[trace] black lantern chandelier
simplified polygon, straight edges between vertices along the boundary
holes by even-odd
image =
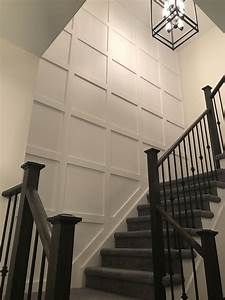
[[[151,11],[152,33],[153,37],[155,38],[173,50],[174,50],[185,42],[197,33],[199,32],[198,21],[196,9],[196,6],[193,0],[151,0]]]

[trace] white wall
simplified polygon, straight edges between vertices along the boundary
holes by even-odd
[[[213,28],[188,44],[187,46],[182,48],[179,52],[179,60],[181,69],[181,73],[183,92],[184,105],[185,123],[187,125],[192,123],[194,119],[196,119],[205,108],[204,92],[200,89],[208,84],[214,87],[225,73],[225,61],[224,57],[225,49],[225,36],[215,25]],[[223,189],[218,189],[218,195],[222,198],[222,203],[218,204],[211,204],[211,209],[214,213],[215,217],[211,220],[210,220],[205,228],[209,228],[217,231],[220,233],[217,237],[217,243],[223,287],[224,289],[224,278],[225,274],[223,266],[224,266],[224,241],[225,237],[224,230],[224,198],[225,194]],[[203,264],[200,264],[198,271],[199,285],[200,287],[205,286],[205,278]],[[225,88],[224,86],[221,92],[223,99],[223,103],[225,100]],[[224,127],[224,122],[222,123],[223,136],[225,132]],[[200,293],[205,293],[206,289],[202,288]],[[224,169],[224,164],[220,166]],[[219,120],[223,121],[222,118]]]
[[[185,120],[186,125],[190,124],[205,108],[204,95],[201,88],[209,84],[214,88],[225,72],[225,61],[224,57],[225,49],[225,36],[215,25],[212,29],[202,35],[197,39],[195,39],[179,51],[179,60],[181,69],[181,73],[183,89]]]
[[[93,0],[87,2],[81,10],[60,35],[44,55],[40,63],[27,151],[27,159],[44,162],[47,168],[42,173],[40,192],[46,208],[52,213],[62,210],[83,217],[83,223],[77,226],[76,243],[76,285],[81,283],[80,275],[93,254],[135,203],[146,189],[146,163],[143,150],[154,146],[164,151],[183,131],[183,112],[179,68],[176,54],[152,40],[149,25],[144,24],[127,11],[118,1]]]
[[[0,192],[1,191],[21,182],[22,171],[20,167],[24,160],[26,148],[31,115],[32,109],[34,85],[36,78],[38,67],[38,58],[31,54],[9,43],[8,41],[0,39],[0,138],[1,142],[0,153]],[[4,210],[3,207],[5,201],[0,201],[1,205],[0,210],[2,216]],[[1,217],[1,222],[3,221],[3,217]]]

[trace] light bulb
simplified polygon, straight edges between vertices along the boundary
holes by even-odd
[[[180,17],[177,24],[179,29],[182,30],[184,29],[184,23],[182,19]]]
[[[170,14],[170,13],[169,9],[164,8],[162,14],[164,18],[168,18]]]
[[[170,22],[168,23],[167,23],[165,28],[168,33],[170,33],[171,32],[173,27],[172,26],[171,22]]]
[[[165,0],[164,3],[164,8],[169,9],[169,0]]]
[[[165,0],[164,5],[164,7],[162,13],[163,17],[166,18],[170,15],[169,4],[168,0]]]
[[[174,8],[175,4],[175,0],[168,0],[169,8],[171,10]]]
[[[185,12],[185,5],[183,0],[177,0],[177,7],[179,10],[179,15],[182,16]]]

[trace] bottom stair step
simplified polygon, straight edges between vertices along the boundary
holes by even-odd
[[[119,295],[114,293],[108,293],[92,289],[84,288],[73,288],[75,289],[71,289],[70,296],[70,300],[136,300],[137,298],[122,296]],[[33,293],[31,299],[32,300],[37,300],[39,299],[37,293]],[[45,293],[42,293],[42,299],[44,299]],[[26,294],[25,298],[25,300],[27,296]]]
[[[71,292],[70,300],[133,300],[136,298],[127,297],[112,293],[108,293],[100,291],[95,290],[93,289],[84,288],[80,289],[73,289]]]
[[[137,230],[139,231],[119,232],[114,233],[116,249],[117,248],[136,248],[134,249],[141,248],[152,248],[152,235],[150,230]],[[197,236],[197,231],[199,231],[198,229],[186,228],[184,229],[188,231],[187,232],[193,236]],[[172,237],[174,232],[170,230],[170,236],[172,240],[173,241]],[[164,230],[164,236],[166,242],[166,230]],[[187,245],[186,246],[184,245],[186,249]]]
[[[153,274],[152,272],[117,269],[101,267],[92,267],[86,269],[86,287],[112,293],[117,293],[123,295],[140,299],[154,299]],[[174,280],[175,284],[180,284],[180,275],[174,275]],[[165,285],[169,285],[169,278],[165,278],[164,281]]]
[[[131,270],[149,271],[153,271],[152,249],[143,249],[116,248],[112,249],[101,249],[102,265],[104,267]],[[172,248],[169,254],[167,248],[165,251],[166,266],[166,270],[169,271],[168,263],[169,259],[174,273],[180,273],[181,268],[180,267],[179,251]],[[182,249],[181,254],[183,259],[191,259],[191,251]]]

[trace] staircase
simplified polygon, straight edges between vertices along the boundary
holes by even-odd
[[[222,300],[223,296],[219,265],[215,239],[217,232],[207,229],[204,225],[208,219],[214,219],[214,214],[211,210],[211,204],[221,202],[217,188],[225,188],[225,170],[220,169],[219,155],[224,152],[224,145],[221,127],[221,117],[224,113],[220,89],[225,81],[224,76],[214,90],[207,85],[204,89],[207,109],[201,115],[167,151],[158,159],[158,150],[153,148],[146,151],[148,162],[149,193],[146,197],[146,203],[137,206],[137,217],[127,218],[127,232],[115,232],[115,248],[101,250],[101,267],[90,267],[86,269],[86,287],[133,297],[140,299],[153,299],[158,300],[173,299],[189,299],[189,294],[187,283],[192,278],[194,292],[190,298],[199,300],[203,287],[199,287],[196,261],[200,256],[204,262],[207,295],[203,296],[202,300],[208,296],[208,300]],[[221,111],[217,110],[219,105]]]
[[[86,269],[86,284],[88,288],[99,289],[105,291],[142,299],[154,299],[153,259],[152,254],[152,245],[151,222],[149,198],[146,195],[146,204],[137,206],[137,217],[129,218],[126,220],[127,226],[127,232],[116,232],[114,236],[115,240],[115,248],[101,250],[101,257],[102,263],[100,267],[91,267]],[[194,228],[190,225],[186,230],[195,238],[199,229],[200,230],[205,219],[213,218],[214,216],[210,209],[210,203],[214,202],[218,203],[222,200],[217,196],[217,186],[221,186],[225,188],[225,183],[219,182],[212,179],[210,181],[211,189],[205,191],[202,178],[201,182],[204,205],[204,209],[200,210],[195,206],[193,210],[195,226]],[[179,261],[179,251],[175,245],[172,245],[171,252],[172,267],[174,272],[175,284],[181,285],[181,277]],[[183,239],[182,252],[182,258],[191,262],[191,251],[187,243]],[[185,205],[184,198],[180,198],[182,221],[185,227],[185,212],[184,207]],[[178,206],[178,199],[174,198],[175,215],[179,215]],[[169,287],[170,283],[168,274],[164,279],[164,283],[165,287]],[[168,205],[169,207],[170,198],[169,188],[166,190]],[[165,254],[167,263],[167,274],[168,272],[168,250]],[[189,192],[186,188],[185,193],[187,202],[188,202]],[[175,191],[177,183],[173,182],[172,187]],[[161,197],[163,200],[163,186],[161,186]],[[164,226],[164,238],[166,242],[166,230]],[[194,186],[191,186],[191,193],[194,194]],[[190,210],[187,210],[188,215],[192,216]],[[180,191],[182,194],[182,186],[180,185]],[[173,229],[169,233],[173,236]],[[198,196],[200,199],[200,193],[198,190]]]
[[[75,225],[82,220],[71,215],[63,214],[48,218],[38,192],[38,187],[40,172],[45,166],[30,161],[23,165],[24,172],[23,183],[13,187],[2,193],[7,202],[7,206],[0,250],[1,273],[0,288],[0,299],[11,300],[42,300],[83,300],[87,299],[96,300],[106,299],[111,300],[147,299],[152,300],[224,300],[223,295],[219,263],[215,238],[217,233],[211,229],[208,221],[214,218],[213,206],[223,201],[220,197],[221,190],[225,188],[225,171],[220,166],[220,159],[224,158],[225,152],[221,122],[225,115],[220,90],[225,82],[225,75],[213,90],[207,85],[204,90],[207,109],[200,116],[166,152],[159,158],[159,150],[153,148],[146,151],[148,167],[149,192],[146,192],[146,202],[137,206],[137,215],[126,219],[127,231],[114,233],[115,247],[101,250],[101,266],[85,268],[86,289],[71,289],[71,273],[72,269]],[[200,260],[204,263],[204,271],[201,275],[198,270]],[[38,268],[38,282],[33,282]],[[202,275],[206,283],[205,287],[201,286]]]

